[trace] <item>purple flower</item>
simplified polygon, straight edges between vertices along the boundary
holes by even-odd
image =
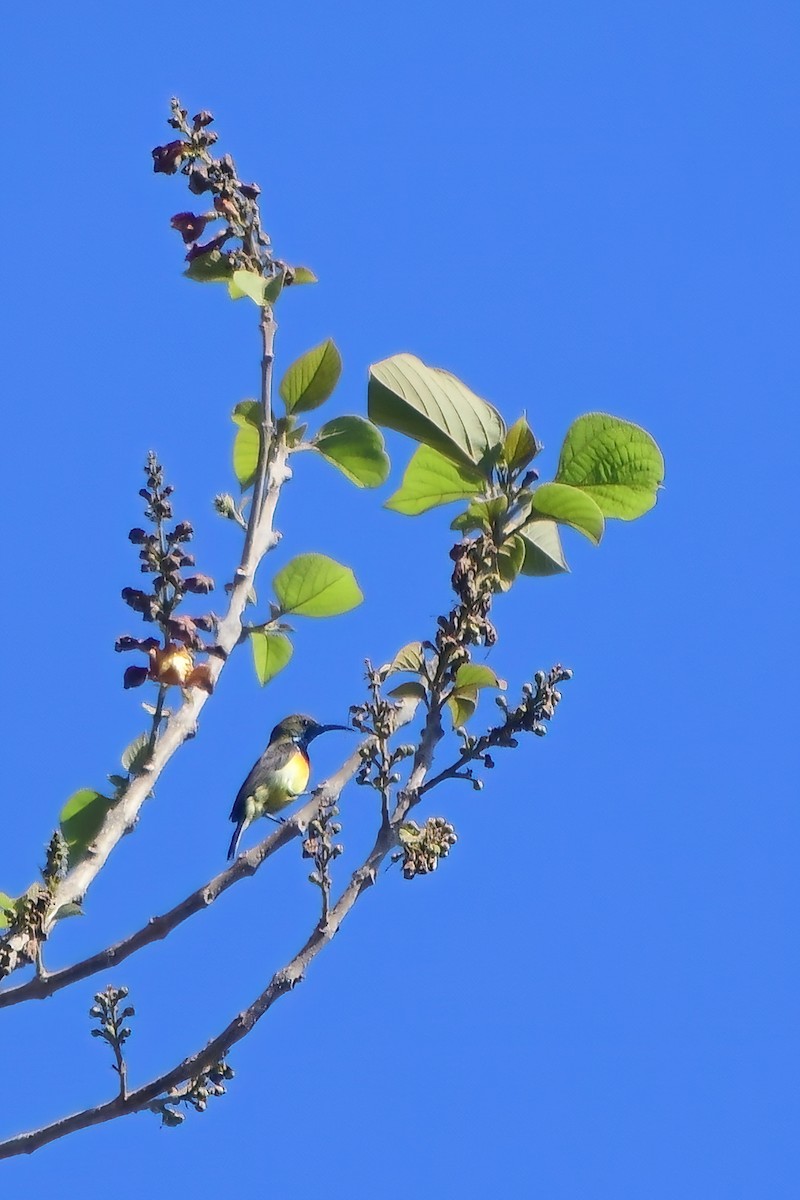
[[[184,243],[189,244],[195,242],[201,237],[208,222],[206,217],[202,215],[197,215],[190,212],[183,212],[173,215],[170,225],[180,233]]]
[[[185,143],[181,140],[176,140],[155,148],[152,152],[155,173],[175,174],[185,151]]]

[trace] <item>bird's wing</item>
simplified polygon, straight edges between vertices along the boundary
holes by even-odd
[[[269,745],[254,765],[241,787],[234,802],[229,819],[237,822],[243,811],[247,799],[253,795],[257,788],[264,785],[273,773],[285,766],[297,752],[297,747],[295,743],[290,741]]]

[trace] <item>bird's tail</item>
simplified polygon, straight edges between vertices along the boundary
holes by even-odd
[[[249,822],[243,818],[238,821],[230,844],[227,857],[229,861],[233,861],[236,857],[240,840],[243,833],[246,827]]]

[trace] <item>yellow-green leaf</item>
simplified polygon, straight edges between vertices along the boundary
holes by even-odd
[[[228,282],[228,291],[232,299],[239,299],[246,296],[250,298],[262,308],[265,302],[264,298],[265,282],[264,278],[261,274],[246,270],[235,270]]]
[[[478,693],[477,688],[473,687],[453,692],[446,702],[447,706],[451,713],[454,728],[458,728],[464,725],[474,713],[477,706]]]
[[[509,501],[508,496],[502,495],[490,499],[473,501],[464,512],[459,514],[451,523],[450,528],[464,532],[468,532],[474,529],[480,529],[486,532],[490,532],[496,523],[504,516],[508,509]]]
[[[313,284],[318,282],[318,278],[310,268],[301,266],[292,268],[292,286]]]
[[[69,848],[70,865],[73,865],[82,858],[102,827],[107,814],[113,803],[111,799],[91,789],[81,789],[72,795],[66,803],[60,814],[60,828]]]
[[[422,643],[417,640],[404,646],[397,652],[392,660],[380,668],[380,674],[384,678],[391,674],[403,672],[420,673],[424,660],[424,653]]]
[[[509,430],[504,443],[503,453],[506,464],[509,468],[516,470],[521,469],[529,464],[542,448],[535,437],[525,417],[521,416]]]
[[[664,459],[653,437],[639,426],[604,413],[589,413],[577,419],[569,429],[562,447],[555,481],[578,488],[590,495],[606,517],[630,520],[637,518],[654,506],[664,475]]]
[[[500,577],[499,590],[503,592],[508,591],[522,570],[525,560],[526,552],[524,539],[517,534],[513,534],[499,547],[497,563]]]
[[[372,423],[357,416],[343,416],[326,423],[319,431],[313,443],[316,450],[346,475],[348,479],[362,487],[378,487],[386,481],[390,467],[389,458],[385,451],[383,435]]]
[[[532,506],[536,512],[561,524],[566,524],[579,531],[596,545],[601,541],[604,529],[604,517],[594,498],[582,489],[561,483],[554,482],[542,484],[533,494]]]
[[[280,385],[280,393],[288,413],[309,411],[318,407],[330,397],[338,382],[342,369],[342,360],[334,341],[330,338],[304,354],[289,367]]]
[[[250,634],[250,639],[254,664],[257,676],[262,686],[275,677],[289,662],[293,653],[293,646],[288,637],[281,633],[274,631],[256,631]]]
[[[519,531],[525,550],[525,557],[521,570],[522,574],[530,576],[547,576],[568,572],[569,568],[563,553],[558,526],[554,521],[538,519],[526,523]]]
[[[408,464],[399,489],[386,501],[385,508],[407,515],[417,515],[434,507],[474,496],[482,490],[486,480],[473,468],[458,465],[430,446],[422,444],[418,447]]]
[[[493,687],[504,691],[507,686],[506,681],[499,678],[493,670],[485,664],[465,663],[458,668],[454,683],[456,689]]]
[[[4,892],[0,892],[0,928],[6,928],[10,925],[11,921],[7,914],[9,911],[14,912],[15,900],[10,896]]]
[[[368,391],[368,416],[377,424],[397,431],[440,452],[444,456],[464,466],[481,467],[485,475],[501,451],[506,427],[498,411],[448,371],[428,366],[412,354],[400,353],[371,366]]]
[[[358,606],[364,599],[352,570],[324,555],[311,553],[298,556],[278,572],[273,581],[273,587],[283,614],[316,617],[325,617],[343,614]]]
[[[195,257],[184,272],[185,277],[197,282],[226,282],[232,277],[233,269],[228,255],[216,249],[207,253]]]

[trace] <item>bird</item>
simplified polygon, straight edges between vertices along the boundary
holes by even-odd
[[[273,728],[267,747],[254,765],[238,792],[230,814],[230,819],[236,826],[228,852],[228,861],[233,860],[236,856],[241,836],[253,820],[264,815],[273,816],[304,792],[310,776],[310,765],[308,747],[311,741],[323,733],[336,730],[351,731],[347,726],[333,724],[322,725],[306,714],[292,714],[281,721]]]

